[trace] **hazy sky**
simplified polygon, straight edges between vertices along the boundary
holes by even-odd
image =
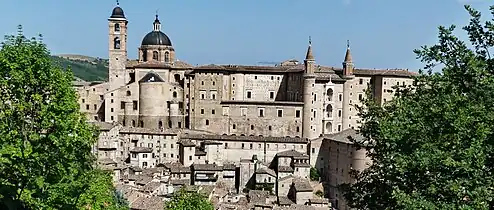
[[[221,64],[241,64],[256,65],[259,61],[278,62],[292,58],[303,60],[307,46],[308,35],[312,36],[314,53],[317,63],[332,66],[341,66],[346,46],[346,39],[350,40],[355,66],[363,68],[404,68],[417,69],[423,66],[416,60],[412,50],[426,44],[434,44],[437,40],[437,26],[455,24],[462,26],[468,22],[468,15],[463,8],[463,3],[470,3],[489,17],[488,8],[494,1],[485,0],[302,0],[135,0],[119,0],[129,22],[128,50],[130,58],[137,58],[137,49],[146,33],[152,30],[152,23],[157,9],[162,23],[162,29],[171,39],[179,59],[194,65],[214,63]],[[0,0],[0,34],[12,34],[16,32],[16,26],[22,23],[26,35],[33,36],[39,33],[43,34],[45,42],[54,54],[79,54],[102,57],[108,57],[108,18],[116,3],[112,0]]]

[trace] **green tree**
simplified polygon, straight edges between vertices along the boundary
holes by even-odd
[[[196,192],[189,192],[182,188],[182,189],[176,192],[174,192],[172,199],[166,202],[166,206],[165,209],[170,210],[214,210],[214,206],[208,201],[206,197]]]
[[[310,177],[311,181],[319,181],[320,177],[320,173],[319,172],[316,168],[312,167],[310,169]]]
[[[103,179],[110,180],[108,176],[104,176],[93,170],[94,158],[90,150],[96,139],[96,130],[87,123],[85,117],[79,111],[79,106],[76,93],[71,84],[73,77],[70,70],[65,70],[53,64],[46,46],[38,39],[27,39],[22,32],[22,27],[19,26],[19,34],[15,36],[6,36],[0,50],[0,209],[76,209],[85,207],[78,205],[86,202],[88,194],[99,191],[94,183],[108,182]],[[95,199],[94,202],[106,202],[100,199]],[[113,200],[108,200],[107,204],[111,204]]]
[[[463,28],[469,36],[469,43],[463,41],[453,34],[455,27],[439,27],[439,43],[432,46],[425,46],[415,51],[421,61],[425,63],[425,67],[414,80],[415,87],[396,87],[396,98],[380,107],[371,99],[364,101],[364,107],[359,107],[363,121],[360,132],[366,139],[355,144],[368,149],[368,154],[374,164],[356,176],[356,183],[341,186],[345,193],[345,197],[350,206],[360,209],[487,209],[492,208],[494,194],[493,190],[494,138],[494,62],[489,51],[494,46],[494,24],[488,21],[482,25],[480,13],[468,6],[464,6],[471,16],[470,24]],[[438,67],[442,68],[440,72],[434,72]],[[494,13],[494,6],[489,9]]]

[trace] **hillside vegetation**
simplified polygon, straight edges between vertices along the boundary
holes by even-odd
[[[77,55],[58,55],[56,56],[52,56],[52,60],[58,65],[64,68],[70,67],[73,72],[75,77],[87,81],[102,81],[107,80],[108,74],[108,59],[95,58],[87,56]]]

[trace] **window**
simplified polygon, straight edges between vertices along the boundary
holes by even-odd
[[[126,94],[127,96],[131,96],[131,91],[127,91]]]
[[[173,98],[177,98],[177,92],[175,90],[173,93]]]
[[[363,99],[363,95],[361,94],[359,94],[359,101],[362,101]]]
[[[283,110],[277,110],[277,113],[278,117],[283,117]]]
[[[264,117],[264,109],[263,108],[259,108],[259,117]]]
[[[120,43],[120,38],[119,37],[115,37],[114,42],[114,49],[120,49],[121,48]]]
[[[246,116],[247,114],[247,108],[241,108],[241,116]]]
[[[120,32],[120,24],[116,23],[114,26],[114,31],[116,32]]]
[[[114,112],[114,108],[109,109],[112,111],[110,112]]]
[[[249,126],[251,127],[251,130],[254,130],[254,125]]]
[[[314,101],[317,101],[317,96],[318,95],[314,94]]]
[[[228,116],[229,114],[229,107],[225,106],[226,107],[222,107],[223,116]]]
[[[272,126],[268,126],[268,128],[271,132],[272,129]]]
[[[224,146],[225,149],[229,148],[228,147],[228,143],[225,143]]]
[[[342,115],[342,110],[338,110],[338,117],[341,117]]]
[[[201,81],[201,85],[204,85],[204,81]]]
[[[205,94],[203,92],[201,95],[201,99],[205,99]]]
[[[201,109],[201,114],[204,114],[204,109]]]
[[[251,99],[250,98],[252,97],[252,93],[249,91],[247,91],[247,98]]]
[[[212,85],[214,86],[215,85],[215,81],[212,81]]]
[[[300,132],[300,127],[297,126],[296,128],[296,132]]]
[[[157,51],[153,51],[152,55],[153,53],[153,60],[158,61],[158,56],[159,58],[158,53]]]
[[[300,118],[301,111],[300,110],[296,110],[296,115],[295,113],[296,117],[296,118]]]
[[[94,104],[94,110],[97,110],[97,104]]]
[[[82,99],[82,103],[85,103],[85,99]]]
[[[86,110],[89,110],[90,109],[88,104],[87,106],[86,104]]]
[[[234,123],[232,126],[232,129],[236,129],[236,125]]]
[[[216,100],[216,98],[217,92],[215,91],[211,91],[210,93],[210,97],[212,100]]]
[[[213,114],[211,115],[215,115],[215,109],[212,109],[211,113]]]
[[[251,142],[250,147],[250,149],[253,149],[253,144]]]
[[[132,127],[135,127],[136,125],[135,120],[132,120]]]
[[[312,149],[312,153],[315,153],[315,148],[310,148]]]
[[[338,125],[338,132],[341,131],[341,125]]]
[[[133,110],[137,110],[138,108],[138,101],[133,101]]]
[[[170,62],[170,54],[167,50],[165,53],[164,62]]]
[[[205,122],[206,125],[209,125],[209,120],[206,119]]]
[[[270,91],[269,94],[270,99],[274,99],[274,92],[272,91]]]
[[[362,85],[363,83],[363,79],[359,79],[359,84]]]
[[[192,156],[189,156],[189,160],[192,160]]]
[[[137,154],[136,153],[132,153],[132,158],[137,158]]]
[[[163,122],[161,121],[158,122],[158,127],[161,128],[163,127]]]
[[[143,158],[147,158],[147,154],[143,154]]]
[[[111,98],[110,103],[114,103],[114,99],[112,99]]]
[[[339,101],[342,101],[342,94],[339,94],[338,98],[339,96]]]

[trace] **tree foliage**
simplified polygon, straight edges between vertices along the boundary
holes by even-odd
[[[166,206],[165,209],[170,210],[214,210],[214,206],[208,201],[206,197],[196,192],[191,192],[187,191],[183,188],[178,191],[174,192],[173,196],[171,200],[166,202]]]
[[[490,20],[482,25],[480,13],[468,6],[464,6],[471,16],[470,24],[463,28],[469,36],[469,43],[463,41],[453,34],[455,27],[439,27],[439,43],[432,46],[425,46],[415,51],[421,61],[425,63],[425,67],[414,80],[415,87],[397,87],[395,98],[381,107],[370,99],[365,101],[363,107],[359,107],[363,121],[360,131],[365,137],[365,141],[355,142],[360,146],[366,146],[373,163],[370,167],[357,175],[357,183],[341,186],[345,193],[345,198],[350,205],[359,209],[488,209],[492,206],[494,195],[493,171],[494,119],[494,62],[489,51],[494,45],[494,25]],[[432,72],[436,67],[442,67],[441,72]],[[490,9],[494,15],[494,7]]]
[[[310,180],[313,181],[319,181],[320,177],[320,174],[318,170],[316,169],[318,168],[311,167],[310,170]]]
[[[87,123],[85,118],[79,111],[79,106],[76,93],[71,84],[73,77],[70,71],[53,65],[47,47],[38,39],[28,39],[21,33],[23,28],[19,27],[19,34],[15,36],[6,36],[0,50],[0,209],[70,209],[85,208],[79,205],[90,203],[88,199],[92,196],[91,201],[101,203],[111,203],[111,200],[100,199],[86,193],[98,193],[106,191],[93,184],[104,184],[107,188],[109,177],[93,170],[94,157],[91,153],[91,149],[96,139],[96,130]]]

